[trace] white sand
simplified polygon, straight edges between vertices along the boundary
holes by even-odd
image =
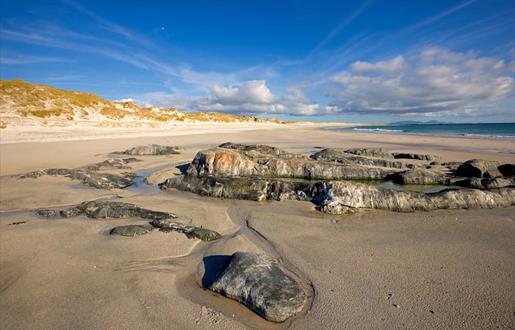
[[[50,167],[75,167],[104,160],[110,152],[149,143],[184,146],[183,155],[140,157],[144,162],[134,164],[133,171],[160,166],[165,167],[151,178],[156,183],[180,172],[175,166],[188,162],[198,150],[229,141],[272,144],[296,152],[311,152],[317,147],[382,147],[395,151],[412,151],[437,154],[443,161],[482,158],[515,163],[515,141],[322,131],[311,125],[239,130],[204,128],[189,135],[187,129],[162,136],[133,137],[86,140],[87,135],[71,136],[82,141],[5,143],[0,146],[0,307],[2,329],[92,329],[103,328],[146,329],[200,329],[281,328],[303,329],[366,328],[442,328],[469,329],[514,327],[515,275],[515,209],[442,211],[399,214],[391,212],[367,211],[351,216],[330,216],[315,211],[310,203],[289,201],[261,203],[212,199],[182,192],[162,192],[152,188],[105,191],[82,187],[65,178],[14,179],[10,175]],[[270,324],[235,302],[201,289],[197,283],[204,255],[227,255],[240,250],[277,254],[314,284],[316,291],[313,307],[306,314],[282,325]],[[181,221],[216,230],[224,235],[224,239],[210,243],[189,240],[182,234],[153,232],[145,236],[132,238],[107,236],[107,232],[116,225],[145,222],[139,219],[113,220],[88,220],[82,217],[60,220],[36,218],[32,210],[39,207],[70,205],[95,198],[117,196],[122,200],[152,209],[176,212]],[[241,221],[244,216],[250,216],[250,225],[266,238],[261,239],[249,231]],[[19,221],[28,221],[18,225],[8,225]]]

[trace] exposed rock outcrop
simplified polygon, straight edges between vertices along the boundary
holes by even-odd
[[[115,152],[119,154],[133,155],[146,156],[165,155],[180,154],[180,147],[176,146],[169,146],[153,144],[149,144],[151,145],[147,145],[137,146],[132,148],[121,152]]]
[[[302,287],[297,281],[287,274],[278,261],[268,255],[242,252],[236,252],[232,256],[228,264],[224,270],[208,288],[243,304],[256,313],[270,321],[277,322],[282,322],[300,312],[306,303],[307,297]]]
[[[139,160],[135,158],[126,158],[124,159],[112,158],[101,162],[73,169],[61,168],[52,168],[43,170],[39,170],[19,175],[16,177],[19,179],[33,178],[34,179],[45,175],[56,176],[63,176],[71,179],[80,181],[84,184],[99,189],[123,189],[133,184],[134,173],[126,172],[121,175],[115,174],[97,172],[97,171],[107,169],[131,169],[126,165],[134,162],[138,162]]]
[[[386,180],[391,180],[398,184],[416,184],[420,185],[441,184],[446,185],[451,184],[452,181],[450,177],[444,174],[437,172],[424,169],[416,168],[418,169],[411,169],[406,171],[395,173],[387,177]]]
[[[490,161],[477,159],[473,159],[465,162],[457,168],[455,173],[457,176],[468,177],[473,177],[482,178],[484,177],[489,178],[493,178],[501,175],[498,169],[500,164],[495,161]]]
[[[381,148],[351,148],[344,151],[347,153],[363,156],[371,157],[386,158],[392,157],[392,154],[386,151]]]
[[[175,188],[184,191],[193,192],[201,195],[227,199],[240,199],[257,201],[290,199],[295,200],[310,200],[313,195],[316,188],[314,182],[304,181],[273,179],[242,177],[187,176],[182,177],[171,178],[160,184],[160,189]]]
[[[244,150],[233,148],[217,148],[198,152],[187,171],[188,175],[199,176],[205,175],[224,176],[256,176],[272,178],[276,177],[310,179],[384,179],[387,175],[398,171],[391,168],[337,164],[313,160],[301,155],[293,154],[274,149],[270,147],[262,152],[262,148],[258,145],[256,149]]]
[[[177,222],[169,220],[161,219],[157,219],[152,221],[151,220],[151,225],[163,232],[167,232],[174,231],[179,232],[185,234],[188,238],[193,239],[195,238],[204,241],[210,241],[215,240],[221,237],[221,236],[218,232],[200,227],[191,226],[187,225]]]
[[[243,199],[259,201],[288,199],[310,201],[322,212],[335,213],[344,213],[353,212],[361,208],[383,209],[402,212],[454,208],[481,208],[504,207],[515,204],[515,192],[512,179],[486,177],[473,179],[454,176],[445,172],[445,167],[439,166],[435,169],[412,168],[401,172],[397,168],[369,166],[354,162],[364,162],[375,158],[370,158],[332,149],[325,149],[313,155],[311,159],[272,147],[260,145],[243,145],[226,143],[219,148],[198,152],[184,176],[171,178],[159,185],[163,189],[172,188],[220,198]],[[386,179],[402,184],[419,185],[436,184],[451,185],[457,183],[464,186],[478,189],[450,189],[436,192],[397,191],[385,189],[379,189],[373,185],[341,180],[346,179]],[[395,161],[382,160],[386,162],[377,164],[396,166]],[[366,151],[370,154],[377,154],[384,151]],[[485,191],[479,189],[491,189]]]
[[[115,227],[110,231],[110,235],[116,235],[132,237],[146,234],[156,229],[152,226],[147,224],[145,225],[128,225]]]
[[[126,165],[134,162],[138,162],[141,161],[135,158],[110,158],[106,160],[105,161],[90,165],[88,165],[81,168],[87,170],[92,171],[96,171],[108,169],[130,169],[131,167]]]
[[[120,202],[106,201],[88,201],[67,209],[60,210],[42,209],[36,211],[37,214],[44,217],[54,217],[58,216],[63,217],[72,217],[84,214],[89,218],[102,219],[125,218],[138,217],[146,219],[160,220],[164,219],[177,218],[175,214],[166,212],[156,211],[141,208],[133,204]]]
[[[373,158],[356,155],[340,149],[334,149],[328,148],[320,151],[312,155],[310,158],[317,160],[329,162],[336,162],[341,164],[352,165],[360,165],[376,167],[386,167],[390,168],[403,169],[413,167],[415,166],[412,164],[408,164],[398,161],[390,160],[392,159]]]
[[[492,189],[508,187],[515,186],[515,179],[513,178],[495,177],[497,178],[487,178],[489,177],[484,178],[470,177],[471,178],[466,178],[454,182],[455,185],[472,188],[479,189]]]
[[[185,177],[181,178],[170,179],[163,184],[163,188],[172,187],[182,190],[194,192],[203,195],[221,198],[246,199],[255,201],[288,199],[310,201],[314,203],[317,209],[323,212],[339,214],[350,213],[362,208],[381,209],[401,212],[424,211],[439,209],[482,208],[505,207],[515,204],[515,189],[509,188],[486,191],[472,189],[452,190],[446,190],[435,193],[427,193],[407,191],[391,191],[379,189],[374,186],[350,181],[305,181],[273,180],[249,178],[224,177],[220,178],[212,177]]]
[[[67,177],[71,179],[80,181],[84,184],[99,189],[123,189],[133,184],[134,173],[125,173],[123,176],[114,174],[102,173],[89,170],[81,169],[51,168],[52,169],[40,170],[31,172],[17,176],[18,179],[33,178],[37,178],[44,175],[59,176]]]
[[[515,164],[505,164],[498,166],[498,169],[503,176],[515,176]]]
[[[399,212],[426,211],[441,209],[493,208],[498,207],[507,207],[515,204],[515,189],[511,188],[497,189],[490,191],[486,191],[475,189],[444,190],[436,193],[405,192],[384,191],[372,186],[346,181],[321,182],[322,187],[314,200],[319,210],[328,213],[341,214],[355,211],[360,208],[369,208],[390,210]]]
[[[424,154],[406,153],[394,153],[392,154],[395,159],[411,159],[415,160],[432,161],[436,159],[436,156],[428,154]]]

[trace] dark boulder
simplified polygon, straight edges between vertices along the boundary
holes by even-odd
[[[482,181],[481,178],[471,177],[467,178],[464,178],[454,181],[453,184],[459,186],[470,188],[478,189],[482,189],[483,187]]]
[[[306,303],[307,297],[300,283],[287,274],[277,260],[267,255],[243,252],[235,252],[226,267],[207,288],[241,303],[267,320],[275,322],[282,322],[300,312]]]
[[[499,163],[495,161],[490,161],[477,159],[473,159],[465,162],[456,169],[455,175],[465,177],[489,178],[493,178],[501,175],[498,169]]]
[[[515,176],[515,164],[503,164],[498,167],[499,172],[504,176]]]
[[[393,157],[396,159],[411,159],[415,160],[432,161],[436,159],[436,156],[428,154],[424,154],[406,153],[393,153]]]

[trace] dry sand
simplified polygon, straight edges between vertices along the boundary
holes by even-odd
[[[367,211],[351,216],[331,216],[315,211],[310,203],[289,201],[261,203],[212,199],[178,191],[162,192],[151,186],[108,191],[86,188],[65,178],[46,177],[18,180],[10,175],[51,167],[75,167],[104,160],[110,152],[148,143],[178,145],[184,148],[182,155],[139,157],[144,162],[134,163],[133,170],[160,169],[149,178],[154,184],[180,172],[175,166],[189,162],[196,151],[225,142],[260,143],[270,144],[296,152],[312,152],[318,147],[381,147],[396,151],[412,151],[437,154],[444,160],[462,160],[481,158],[515,163],[515,141],[326,131],[310,126],[286,126],[262,127],[258,130],[202,130],[198,133],[148,137],[131,137],[73,141],[6,143],[0,145],[0,323],[4,329],[89,329],[96,328],[133,329],[239,329],[243,328],[344,329],[414,329],[456,328],[460,329],[515,328],[515,209],[441,211],[409,213]],[[277,256],[306,283],[313,282],[316,294],[311,307],[300,316],[284,324],[270,324],[235,302],[201,289],[198,284],[203,268],[203,257],[209,255],[227,255],[237,251],[265,252]],[[71,205],[98,197],[113,198],[149,208],[177,213],[181,221],[219,231],[225,238],[210,243],[188,240],[183,234],[155,232],[136,238],[110,237],[107,232],[116,225],[145,222],[137,219],[111,220],[88,220],[82,217],[59,220],[42,219],[34,215],[34,208]]]

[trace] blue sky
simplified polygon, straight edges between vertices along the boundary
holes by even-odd
[[[515,2],[498,0],[436,1],[96,1],[63,0],[59,1],[0,1],[0,75],[2,79],[20,78],[61,88],[92,92],[111,100],[132,99],[139,103],[160,106],[176,106],[183,109],[259,115],[301,120],[352,121],[440,120],[458,122],[515,121]]]

